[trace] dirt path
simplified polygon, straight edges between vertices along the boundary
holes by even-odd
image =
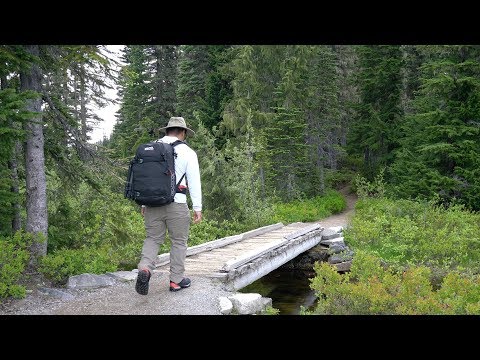
[[[346,227],[350,220],[353,215],[354,211],[355,204],[357,200],[357,195],[350,192],[350,188],[348,187],[338,190],[345,196],[347,204],[346,209],[342,212],[317,221],[310,224],[319,223],[325,228],[329,227],[340,226]]]
[[[66,298],[56,298],[41,292],[37,289],[47,285],[33,283],[26,298],[18,300],[9,299],[0,304],[0,315],[39,315],[140,315],[221,315],[217,302],[219,296],[228,296],[232,294],[223,289],[217,281],[200,277],[191,277],[193,286],[177,293],[168,292],[168,274],[155,271],[150,282],[152,287],[147,296],[138,295],[134,288],[135,282],[119,282],[113,286],[89,290],[78,290],[60,289]],[[341,190],[347,201],[347,206],[344,212],[311,223],[320,223],[323,227],[346,226],[353,213],[357,196],[349,192],[349,187]]]

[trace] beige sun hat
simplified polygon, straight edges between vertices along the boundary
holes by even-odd
[[[187,130],[187,135],[192,136],[196,133],[195,132],[186,126],[186,123],[183,117],[171,117],[167,125],[167,126],[158,129],[159,131],[164,132],[169,128],[176,127],[182,128]]]

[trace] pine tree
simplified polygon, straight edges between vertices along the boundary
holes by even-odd
[[[404,136],[401,149],[392,168],[393,177],[392,181],[399,196],[414,197],[418,196],[428,198],[438,196],[445,202],[459,201],[472,209],[480,210],[480,144],[479,140],[480,130],[479,120],[480,116],[480,65],[479,61],[480,51],[479,46],[428,46],[421,48],[426,59],[421,69],[422,73],[420,90],[414,102],[414,113],[406,118],[403,128]]]
[[[260,53],[260,48],[247,45],[232,48],[232,59],[228,67],[232,78],[231,85],[233,93],[232,98],[224,107],[223,118],[218,127],[218,132],[214,135],[221,136],[226,140],[221,152],[221,160],[216,163],[215,177],[221,186],[216,188],[215,192],[221,194],[228,201],[224,204],[212,203],[218,210],[225,212],[228,207],[234,204],[240,217],[244,219],[259,212],[268,213],[267,209],[269,205],[268,197],[270,192],[266,190],[265,181],[265,163],[267,159],[262,131],[262,125],[265,118],[258,108],[258,99],[263,95],[259,90],[260,85],[256,71],[255,62]],[[229,174],[225,178],[225,173]]]
[[[178,53],[177,46],[171,45],[154,45],[146,48],[149,65],[146,69],[150,71],[151,81],[150,79],[153,92],[151,97],[147,103],[147,111],[150,118],[154,119],[159,126],[165,126],[171,116],[175,116],[176,92],[177,77]]]
[[[32,115],[25,108],[25,101],[32,98],[33,94],[29,93],[20,93],[18,88],[19,86],[18,71],[24,63],[22,58],[23,52],[16,46],[0,46],[0,63],[5,64],[0,70],[0,235],[10,235],[21,228],[20,204],[21,198],[19,194],[19,177],[18,172],[21,142],[24,137],[24,132],[21,125]]]
[[[404,114],[411,114],[413,110],[412,107],[412,103],[415,95],[419,89],[420,85],[421,72],[420,68],[424,61],[425,54],[421,51],[421,47],[417,45],[403,45],[401,48],[404,65],[402,71],[402,106]]]
[[[357,69],[358,58],[354,46],[348,45],[335,45],[331,47],[336,56],[335,64],[337,77],[338,104],[340,133],[339,134],[339,142],[344,152],[347,142],[347,134],[354,117],[354,104],[359,102],[358,95],[358,90],[354,80]]]
[[[176,92],[177,46],[143,45],[134,45],[125,47],[123,54],[123,60],[126,64],[121,71],[120,78],[120,89],[121,105],[109,146],[113,151],[115,157],[126,159],[132,156],[137,146],[141,143],[149,141],[158,136],[157,129],[166,125],[170,117],[175,114]]]
[[[205,98],[205,91],[207,75],[211,70],[208,53],[208,45],[185,45],[180,47],[179,51],[178,74],[177,101],[176,109],[178,114],[188,120],[193,127],[197,126],[194,113],[199,111],[200,107],[200,101]]]
[[[311,147],[305,142],[307,125],[305,115],[302,108],[305,91],[306,79],[308,75],[308,61],[311,54],[308,48],[299,46],[285,47],[285,56],[280,68],[282,76],[275,93],[276,106],[273,106],[274,116],[268,128],[267,146],[271,159],[271,166],[268,177],[277,191],[279,198],[287,201],[302,197],[304,193],[303,187],[308,169],[307,155]]]
[[[340,144],[345,131],[340,120],[338,88],[338,79],[335,60],[336,55],[330,47],[324,46],[314,46],[309,49],[308,76],[304,95],[305,99],[303,106],[307,125],[306,132],[306,141],[310,146],[308,164],[309,169],[304,188],[306,193],[311,196],[323,194],[326,188],[325,179],[325,168],[336,170],[339,159],[342,155]]]
[[[131,157],[138,145],[149,140],[153,137],[155,125],[153,120],[147,116],[147,105],[149,97],[153,96],[149,82],[150,78],[150,74],[147,69],[147,61],[146,46],[142,45],[134,45],[132,46],[126,46],[123,51],[123,61],[126,65],[121,70],[119,81],[120,86],[119,95],[121,99],[121,105],[118,113],[118,117],[112,133],[109,146],[112,150],[114,157],[127,159]]]
[[[232,89],[230,85],[230,71],[226,66],[232,58],[233,51],[230,51],[230,46],[218,45],[212,45],[207,47],[208,72],[205,79],[205,94],[203,98],[199,98],[199,118],[208,129],[213,131],[221,121],[225,105],[232,98]]]
[[[230,46],[220,45],[195,46],[189,45],[182,47],[179,63],[179,76],[177,92],[178,100],[177,109],[179,114],[182,114],[195,129],[198,120],[208,129],[215,134],[217,147],[220,148],[224,145],[226,136],[216,131],[222,119],[225,106],[232,97],[232,90],[231,83],[232,73],[229,65],[235,53]]]
[[[373,178],[382,167],[391,164],[394,150],[398,147],[399,127],[403,115],[401,105],[401,98],[402,80],[401,76],[402,64],[402,55],[399,46],[374,45],[376,46],[358,46],[360,70],[358,76],[358,82],[360,101],[356,108],[356,116],[349,133],[348,150],[350,154],[362,159],[364,175],[368,178]]]

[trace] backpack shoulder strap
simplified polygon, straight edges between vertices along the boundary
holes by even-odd
[[[180,144],[184,144],[186,143],[180,140],[177,140],[175,141],[169,145],[172,145],[174,147]]]
[[[185,177],[186,173],[185,172],[177,183],[176,186],[177,192],[184,193],[185,195],[185,191],[183,190],[179,190],[178,188],[184,177]],[[180,140],[177,140],[170,144],[170,146],[171,144],[173,148],[174,147],[180,144],[186,144],[186,143]],[[175,154],[175,158],[177,156],[176,152]]]

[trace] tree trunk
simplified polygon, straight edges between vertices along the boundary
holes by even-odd
[[[27,100],[26,105],[27,111],[37,112],[26,124],[27,139],[26,144],[26,207],[27,214],[26,223],[26,231],[39,235],[43,235],[44,239],[36,237],[34,242],[31,247],[31,253],[30,268],[35,269],[37,262],[37,257],[46,255],[47,251],[47,242],[46,242],[48,226],[47,201],[46,190],[46,179],[44,163],[44,137],[43,132],[42,101],[40,96],[34,99]],[[40,67],[32,61],[30,69],[21,72],[20,77],[22,91],[31,90],[40,93],[41,89],[42,74]],[[28,53],[36,58],[39,56],[39,45],[26,45],[25,48]]]

